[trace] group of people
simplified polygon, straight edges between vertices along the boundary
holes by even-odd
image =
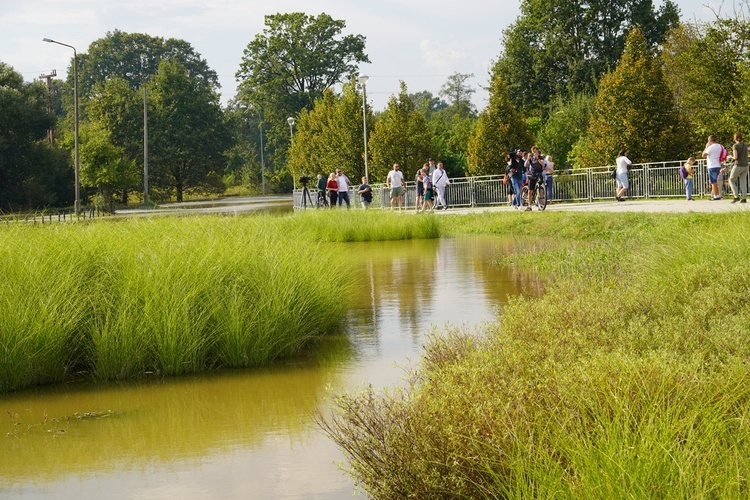
[[[448,210],[448,205],[446,195],[446,187],[450,184],[450,180],[442,162],[435,163],[435,159],[431,158],[416,172],[414,180],[416,186],[415,209],[417,213],[437,210]],[[393,209],[393,196],[391,196],[391,204]]]
[[[731,156],[717,140],[714,135],[709,136],[707,143],[702,155],[706,159],[708,176],[711,189],[711,200],[715,201],[723,199],[721,188],[723,181],[723,174],[729,170],[723,166],[723,161],[732,161],[732,166],[729,175],[729,182],[733,195],[732,203],[746,203],[748,191],[748,146],[743,140],[742,134],[738,132],[733,135],[733,143]],[[692,200],[693,184],[693,171],[694,158],[689,158],[684,167],[688,174],[685,178],[686,196],[688,200]]]
[[[533,146],[529,152],[519,149],[510,151],[506,157],[505,183],[511,185],[512,192],[509,196],[510,205],[517,209],[522,209],[522,190],[525,182],[528,186],[528,204],[524,210],[532,211],[531,205],[538,187],[543,182],[547,193],[547,204],[552,198],[554,163],[552,157],[543,155],[537,146]]]
[[[317,174],[317,184],[316,186],[319,200],[324,202],[332,208],[338,204],[339,208],[345,203],[348,210],[351,206],[349,196],[349,191],[350,181],[340,168],[337,168],[335,172],[330,173],[327,179],[321,174]],[[361,177],[361,184],[357,190],[363,208],[367,209],[372,201],[372,190],[369,185],[367,177]]]

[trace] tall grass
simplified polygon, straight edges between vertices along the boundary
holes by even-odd
[[[501,262],[545,273],[554,278],[544,298],[517,298],[504,308],[502,319],[477,331],[452,331],[431,341],[409,387],[380,394],[370,392],[339,397],[337,413],[322,425],[350,458],[350,473],[374,498],[413,497],[524,498],[747,498],[750,469],[750,303],[750,282],[743,256],[750,254],[750,242],[744,234],[750,219],[741,213],[714,216],[592,214],[577,220],[573,216],[556,218],[568,224],[557,231],[586,243]],[[500,226],[504,220],[463,219],[453,232]],[[552,231],[551,219],[527,219],[523,231],[531,235]]]

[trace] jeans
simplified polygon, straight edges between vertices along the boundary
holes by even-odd
[[[351,208],[350,207],[349,193],[346,191],[339,191],[338,194],[338,207],[342,206],[345,201],[347,208]]]
[[[735,198],[740,197],[746,199],[748,192],[748,167],[741,167],[733,166],[730,175],[729,180],[732,191]]]
[[[547,193],[547,200],[550,201],[553,199],[553,177],[550,175],[548,175],[545,180],[545,185]]]
[[[521,205],[522,179],[518,179],[511,176],[511,180],[514,196],[511,205],[513,206],[520,207]]]
[[[685,178],[684,180],[686,195],[686,199],[688,200],[692,199],[693,195],[694,178]]]

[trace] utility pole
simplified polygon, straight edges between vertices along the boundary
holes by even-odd
[[[57,76],[56,74],[56,70],[53,69],[49,74],[43,74],[38,77],[40,80],[44,80],[48,93],[47,108],[47,112],[50,116],[52,113],[52,78]],[[54,132],[51,127],[48,131],[48,139],[50,144],[53,144],[54,140]]]

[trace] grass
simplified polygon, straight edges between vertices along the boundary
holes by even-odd
[[[750,307],[750,285],[744,256],[750,254],[747,215],[558,214],[516,222],[518,218],[482,214],[458,219],[445,231],[545,236],[562,240],[558,249],[540,245],[540,252],[502,258],[497,263],[540,273],[550,279],[546,295],[540,299],[518,297],[505,307],[502,318],[475,331],[452,330],[432,339],[406,388],[377,393],[370,391],[337,397],[337,412],[320,423],[349,457],[349,473],[373,498],[461,498],[747,498],[750,469]]]
[[[205,217],[137,219],[82,224],[35,226],[5,226],[0,228],[0,393],[40,384],[60,382],[82,372],[98,380],[126,379],[147,374],[176,375],[220,367],[255,367],[276,358],[295,355],[317,336],[335,329],[347,309],[346,299],[356,276],[338,247],[327,242],[438,236],[440,230],[433,218],[422,219],[351,212],[283,217]]]

